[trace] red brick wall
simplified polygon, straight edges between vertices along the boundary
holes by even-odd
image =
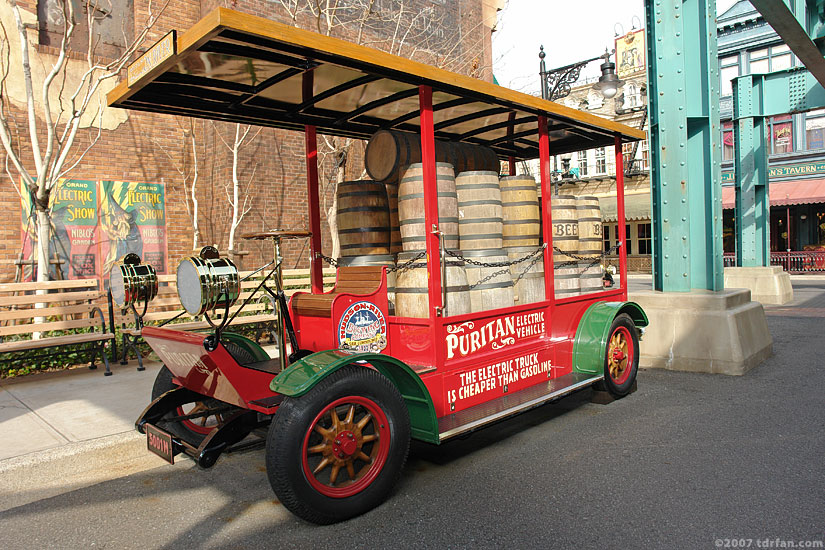
[[[112,131],[104,131],[99,141],[68,176],[79,179],[161,182],[166,185],[169,267],[173,270],[179,259],[192,253],[192,222],[186,210],[187,197],[181,172],[190,172],[188,186],[192,179],[191,143],[186,132],[191,126],[190,120],[178,117],[132,112],[127,121]],[[243,268],[251,269],[272,258],[270,242],[240,241],[240,234],[268,229],[304,229],[308,227],[303,134],[270,129],[262,129],[255,140],[241,149],[239,171],[242,188],[252,179],[249,189],[252,206],[236,233],[236,248],[251,252],[243,261]],[[489,78],[479,67],[489,67],[490,28],[480,21],[480,9],[478,0],[447,0],[443,3],[429,0],[414,0],[406,5],[412,14],[433,8],[436,24],[410,38],[400,54],[463,72]],[[219,138],[218,133],[230,144],[234,138],[234,124],[194,120],[199,166],[197,193],[199,205],[200,244],[215,244],[222,252],[227,250],[231,213],[224,186],[231,184],[232,154]],[[291,24],[291,20],[279,2],[266,0],[239,0],[235,2],[217,2],[213,0],[173,0],[147,38],[146,45],[151,44],[173,27],[183,32],[218,4]],[[0,186],[0,205],[7,214],[7,223],[0,224],[0,283],[14,278],[13,262],[20,249],[20,199],[6,176]],[[329,184],[335,174],[331,156],[327,155],[320,170],[323,242],[325,253],[331,249],[324,204],[331,205],[333,188]],[[288,267],[306,267],[308,263],[308,242],[291,240],[285,247]],[[363,169],[363,142],[355,142],[349,150],[346,179],[360,179]],[[394,26],[374,26],[363,34],[363,42],[383,49],[390,48],[388,37]],[[135,25],[140,29],[147,17],[147,0],[135,0]],[[334,27],[332,35],[355,41],[358,29],[351,25]],[[20,132],[22,155],[28,170],[34,170],[28,138]],[[83,151],[90,142],[91,132],[81,129],[74,151]],[[390,0],[378,0],[375,5],[384,10],[394,9],[399,3]],[[316,21],[303,15],[298,21],[301,26],[315,30]],[[11,107],[19,129],[23,130],[24,112]],[[36,2],[20,1],[21,8],[36,13]],[[0,161],[5,162],[5,152],[0,150]],[[319,146],[323,152],[323,139],[319,135]],[[42,53],[47,62],[52,59]]]

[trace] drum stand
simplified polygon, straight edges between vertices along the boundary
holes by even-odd
[[[307,238],[311,236],[311,232],[301,231],[273,230],[257,233],[245,234],[241,237],[246,240],[260,240],[271,239],[273,243],[273,260],[276,266],[275,281],[278,297],[276,301],[276,326],[280,371],[284,370],[288,364],[287,360],[288,356],[286,348],[285,333],[285,324],[288,324],[293,354],[297,352],[297,343],[294,337],[294,332],[288,310],[284,310],[286,302],[283,290],[283,284],[281,264],[282,260],[280,246],[281,239]]]

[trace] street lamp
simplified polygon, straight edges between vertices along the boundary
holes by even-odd
[[[540,62],[541,94],[543,99],[555,100],[563,98],[570,94],[572,84],[578,80],[581,69],[589,63],[600,59],[604,60],[600,67],[602,72],[598,82],[592,88],[599,90],[606,99],[614,98],[618,89],[624,83],[618,77],[615,71],[615,63],[610,61],[610,56],[613,52],[606,50],[603,55],[574,63],[548,71],[546,69],[544,59],[546,55],[542,45],[539,52]]]

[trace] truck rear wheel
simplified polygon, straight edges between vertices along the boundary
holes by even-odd
[[[604,385],[608,392],[616,397],[622,397],[630,393],[637,374],[639,358],[639,343],[637,331],[634,323],[630,316],[624,313],[615,318],[610,329],[606,350],[604,370]]]
[[[267,438],[266,462],[269,481],[274,491],[284,506],[301,518],[317,524],[330,524],[362,514],[385,500],[400,476],[409,451],[410,425],[408,412],[398,389],[381,374],[368,368],[351,365],[342,368],[320,382],[303,396],[285,399],[275,414]]]
[[[214,428],[222,424],[230,413],[226,404],[215,399],[204,396],[203,400],[183,405],[173,412],[166,415],[158,427],[183,439],[189,443],[198,446]],[[164,365],[158,373],[152,389],[152,400],[171,390],[179,387],[174,381],[171,372]],[[202,416],[184,420],[169,420],[175,417],[202,413]]]

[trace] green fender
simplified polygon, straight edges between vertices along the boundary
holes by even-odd
[[[585,312],[579,324],[574,341],[573,352],[573,371],[588,374],[599,374],[603,373],[606,348],[610,328],[615,318],[622,313],[627,313],[632,319],[637,328],[647,326],[649,322],[647,316],[639,305],[633,302],[598,302],[591,305]]]
[[[326,376],[347,365],[368,363],[385,376],[398,388],[408,408],[413,438],[432,443],[439,443],[438,426],[434,406],[426,387],[418,375],[404,363],[390,356],[373,353],[357,353],[341,350],[328,350],[315,353],[297,361],[275,377],[270,385],[272,391],[292,397],[299,397],[307,392]]]
[[[224,332],[221,336],[222,340],[231,342],[249,353],[254,359],[254,361],[266,361],[270,359],[269,355],[265,352],[261,346],[252,340],[236,333],[230,332]]]

